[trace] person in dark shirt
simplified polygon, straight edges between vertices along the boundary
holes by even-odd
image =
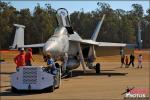
[[[129,67],[131,63],[133,68],[134,66],[134,61],[135,57],[132,53],[130,56],[130,60],[129,65]]]

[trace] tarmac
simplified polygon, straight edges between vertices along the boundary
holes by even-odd
[[[73,76],[68,78],[62,79],[62,82],[60,88],[55,90],[53,93],[12,93],[11,90],[10,78],[11,74],[15,72],[15,65],[12,61],[0,64],[0,70],[1,68],[0,75],[1,76],[0,87],[1,91],[0,92],[1,100],[7,100],[5,99],[14,100],[21,100],[26,99],[43,100],[47,99],[52,100],[84,100],[82,99],[91,100],[120,100],[124,99],[125,95],[124,92],[126,92],[127,87],[130,88],[134,87],[136,89],[146,89],[150,90],[149,87],[150,82],[149,78],[150,68],[150,62],[148,61],[143,62],[143,68],[141,69],[136,68],[137,66],[137,62],[135,62],[135,67],[134,69],[131,65],[129,68],[120,68],[120,62],[113,61],[106,62],[108,61],[101,62],[101,72],[100,74],[96,74],[94,70],[87,70],[87,73],[83,73],[82,67],[80,67],[72,72]],[[41,62],[39,62],[34,65],[39,64],[44,64]],[[149,93],[145,95],[149,97]]]

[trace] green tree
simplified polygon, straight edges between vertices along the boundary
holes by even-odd
[[[10,41],[11,39],[10,35],[11,37],[11,33],[13,30],[13,23],[17,22],[17,13],[16,8],[15,8],[12,6],[8,4],[10,3],[0,2],[0,29],[1,29],[0,33],[1,47],[4,48],[8,48],[11,43]]]
[[[137,17],[142,18],[144,13],[143,10],[143,9],[142,5],[138,4],[132,4],[133,10],[132,9],[132,14],[135,16],[139,16]]]

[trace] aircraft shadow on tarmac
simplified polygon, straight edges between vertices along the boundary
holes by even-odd
[[[85,76],[109,76],[107,77],[116,76],[125,76],[127,74],[129,73],[125,73],[113,72],[111,72],[116,70],[101,70],[101,72],[99,73],[95,73],[95,71],[88,71],[85,73],[84,74],[82,70],[75,70],[71,72],[73,73],[71,74],[70,72],[67,77],[64,78],[67,78],[72,77]]]

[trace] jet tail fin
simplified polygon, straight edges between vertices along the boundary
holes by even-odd
[[[91,38],[92,40],[96,41],[98,34],[100,30],[102,24],[105,17],[105,14],[104,14],[101,20],[102,21],[99,21],[95,30]]]
[[[91,38],[92,40],[96,41],[98,34],[100,30],[102,24],[105,17],[105,14],[104,14],[101,20],[102,21],[99,21],[95,30]],[[96,58],[96,54],[95,50],[94,45],[91,45],[89,50],[88,57],[92,57],[94,60]]]
[[[14,25],[16,28],[14,40],[12,46],[10,46],[10,49],[18,49],[20,47],[24,46],[24,30],[25,26],[24,25],[14,24]]]
[[[136,37],[137,39],[137,47],[139,50],[142,49],[142,45],[141,32],[142,31],[140,25],[140,23],[138,23],[138,33]]]

